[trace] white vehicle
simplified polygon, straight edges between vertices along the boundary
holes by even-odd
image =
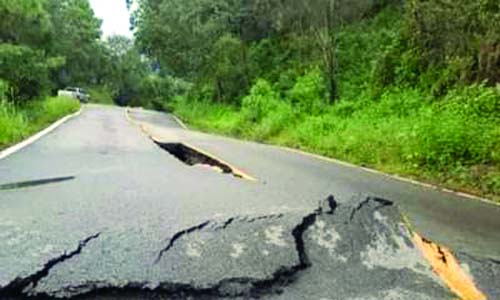
[[[61,91],[60,89],[58,92],[58,96],[62,96],[69,97],[76,99],[83,103],[88,103],[88,102],[90,98],[89,94],[83,89],[79,88],[69,87]]]

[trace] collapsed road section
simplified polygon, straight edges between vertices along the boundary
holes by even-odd
[[[168,129],[162,128],[158,131],[158,127],[147,122],[134,120],[130,115],[130,109],[125,109],[126,116],[129,121],[136,126],[140,127],[143,132],[158,146],[183,163],[189,166],[199,166],[206,167],[220,173],[232,175],[234,177],[251,181],[257,181],[255,178],[249,175],[226,162],[200,149],[186,143],[179,142],[177,138],[171,138],[177,134],[171,134],[172,129]],[[168,142],[165,142],[165,137],[167,137]]]
[[[339,204],[330,196],[314,212],[275,214],[267,216],[236,216],[220,220],[205,220],[174,233],[168,237],[155,237],[161,239],[158,249],[146,249],[150,259],[128,256],[125,265],[112,265],[112,269],[97,269],[108,261],[124,261],[120,255],[114,256],[117,251],[103,251],[112,248],[104,243],[113,240],[112,233],[103,233],[99,243],[94,243],[81,252],[76,259],[62,261],[50,268],[50,272],[39,278],[36,285],[23,285],[22,296],[30,296],[36,299],[68,298],[81,299],[250,299],[353,299],[361,300],[384,299],[460,299],[465,300],[498,299],[500,288],[494,284],[500,282],[500,265],[490,260],[470,257],[462,262],[461,257],[468,254],[454,253],[417,236],[403,219],[397,207],[388,201],[376,198],[356,199],[347,204]],[[127,247],[117,237],[115,246]],[[0,287],[0,299],[9,290]],[[133,265],[142,268],[134,273]],[[480,273],[481,266],[489,271]]]
[[[254,180],[254,179],[226,163],[207,154],[193,147],[188,146],[182,143],[164,143],[154,140],[153,140],[158,146],[182,162],[190,166],[196,166],[196,165],[208,167],[218,172],[225,174],[229,174],[237,178],[244,179]]]

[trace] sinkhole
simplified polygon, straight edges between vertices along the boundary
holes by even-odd
[[[217,159],[199,151],[182,143],[165,143],[154,141],[158,146],[182,162],[190,166],[200,166],[207,167],[217,172],[234,176],[234,177],[242,179],[254,180],[253,178],[245,174],[240,171],[235,169],[229,165]]]

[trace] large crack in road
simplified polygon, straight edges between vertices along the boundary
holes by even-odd
[[[156,251],[157,256],[149,262],[139,262],[130,258],[133,263],[140,263],[149,271],[139,280],[135,278],[116,278],[116,272],[100,273],[82,275],[83,270],[91,270],[95,260],[105,260],[96,244],[82,252],[90,241],[97,238],[98,234],[82,241],[76,250],[49,261],[43,269],[25,278],[15,279],[5,287],[0,288],[0,299],[44,299],[61,298],[84,299],[183,299],[187,298],[206,299],[226,298],[301,299],[307,298],[348,299],[451,299],[459,294],[435,271],[431,261],[426,259],[414,242],[414,234],[402,219],[398,209],[389,201],[376,198],[359,199],[350,205],[339,204],[330,196],[314,211],[303,215],[291,213],[263,216],[231,217],[221,221],[207,220],[172,234],[166,245]],[[494,285],[499,279],[500,264],[496,261],[481,259],[458,253],[457,258],[462,263],[467,263],[471,279],[467,284],[477,284],[477,290],[490,300],[498,299],[500,287]],[[445,265],[449,262],[451,253],[441,250],[441,262]],[[79,261],[69,260],[79,254]]]
[[[26,277],[22,278],[17,278],[11,282],[6,286],[0,289],[0,296],[10,298],[23,296],[24,291],[29,288],[36,288],[38,284],[42,279],[47,277],[52,269],[59,264],[63,263],[67,261],[80,254],[87,244],[101,235],[98,233],[82,240],[78,243],[78,247],[73,251],[66,253],[66,252],[61,255],[50,260],[39,270],[32,274]]]
[[[160,251],[156,260],[157,264],[161,259],[164,253],[165,253],[170,250],[173,246],[176,240],[180,239],[183,236],[192,233],[192,232],[201,230],[210,224],[210,221],[205,221],[205,222],[187,229],[177,232],[170,240],[167,246]]]
[[[129,298],[134,295],[146,298],[156,298],[168,295],[169,298],[177,298],[181,299],[197,297],[205,299],[210,298],[245,297],[258,298],[264,295],[269,294],[280,293],[280,289],[290,284],[294,281],[297,274],[307,268],[311,265],[305,249],[303,234],[309,227],[313,225],[317,216],[320,213],[319,210],[304,217],[301,223],[296,226],[292,231],[292,235],[295,241],[295,247],[299,259],[297,264],[290,266],[282,266],[272,274],[269,278],[261,279],[246,277],[225,278],[213,285],[205,288],[189,284],[170,282],[164,282],[159,284],[157,288],[153,289],[144,289],[149,283],[130,283],[126,286],[120,288],[108,287],[102,287],[102,284],[98,285],[88,294],[75,297],[75,299],[95,299],[103,297]],[[179,232],[170,240],[169,245],[160,253],[165,253],[172,248],[175,242],[183,236],[201,230],[207,226],[210,222],[208,221],[201,224]],[[258,217],[249,221],[253,222],[259,219],[263,219],[268,217]],[[72,291],[79,287],[71,287]],[[228,221],[222,225],[226,224],[226,229]]]

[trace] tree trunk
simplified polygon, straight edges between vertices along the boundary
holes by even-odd
[[[218,102],[221,103],[223,102],[223,98],[224,92],[223,85],[220,79],[218,77],[217,79],[217,94]]]
[[[317,29],[316,34],[318,42],[322,52],[325,81],[328,92],[328,104],[332,104],[336,101],[338,94],[336,79],[337,62],[335,56],[336,42],[333,36],[334,22],[335,0],[331,0],[328,4],[328,9],[325,10],[323,17],[323,24]]]

